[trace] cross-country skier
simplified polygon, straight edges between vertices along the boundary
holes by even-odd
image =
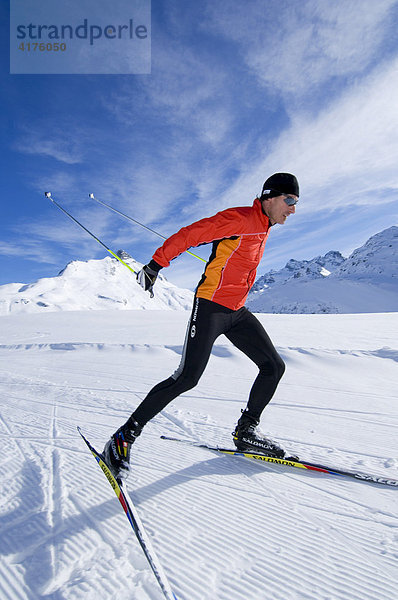
[[[208,362],[213,345],[218,336],[223,334],[258,366],[259,372],[252,386],[246,407],[238,421],[233,434],[233,440],[238,450],[257,450],[280,458],[284,456],[284,450],[275,442],[261,434],[257,428],[262,411],[272,398],[285,369],[284,363],[259,320],[244,305],[248,294],[255,280],[257,267],[262,257],[266,240],[273,225],[284,224],[289,215],[294,214],[299,195],[299,185],[295,176],[288,173],[275,173],[264,182],[261,196],[255,199],[252,206],[230,208],[183,228],[169,238],[156,251],[151,260],[137,275],[137,280],[143,288],[151,293],[160,269],[168,266],[172,260],[188,249],[206,243],[213,243],[212,251],[195,293],[193,310],[189,321],[180,365],[170,377],[155,386],[123,425],[111,437],[104,447],[104,458],[117,478],[124,478],[128,475],[131,446],[149,421],[179,395],[196,386]]]

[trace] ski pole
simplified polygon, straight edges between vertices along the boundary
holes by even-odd
[[[72,220],[92,237],[103,247],[115,258],[118,260],[134,274],[137,272],[125,262],[115,253],[108,247],[96,236],[67,211],[51,196],[51,192],[45,192],[45,197],[47,198]]]
[[[128,220],[129,220],[145,229],[156,235],[164,240],[168,239],[158,232],[145,225],[133,218],[120,211],[108,204],[103,201],[96,198],[93,193],[89,193],[89,198],[94,200],[99,203]],[[207,263],[207,261],[194,253],[186,249],[186,253],[187,253],[203,262]]]

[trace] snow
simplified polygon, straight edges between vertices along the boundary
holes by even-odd
[[[2,316],[0,334],[0,432],[1,436],[0,597],[5,600],[96,600],[100,599],[161,600],[161,592],[114,494],[75,429],[78,424],[98,450],[156,382],[168,376],[179,365],[188,311],[130,309],[25,313]],[[162,434],[230,446],[232,429],[244,405],[257,368],[223,337],[218,339],[207,369],[198,386],[173,402],[145,428],[132,450],[133,470],[127,486],[178,600],[395,600],[398,562],[397,489],[330,475],[319,474],[222,455],[160,439]],[[398,313],[379,314],[258,315],[287,363],[287,370],[274,399],[263,414],[261,428],[306,459],[398,479],[397,327]]]
[[[55,277],[42,278],[31,284],[12,283],[0,286],[0,315],[30,313],[46,313],[56,311],[91,310],[126,310],[133,309],[156,310],[162,309],[173,310],[187,310],[192,306],[193,293],[189,290],[178,288],[160,274],[156,282],[156,293],[154,299],[137,284],[135,275],[117,259],[112,257],[106,257],[100,260],[72,261]],[[143,266],[122,250],[117,254],[137,273]]]
[[[330,251],[309,261],[289,260],[285,267],[279,271],[271,271],[257,279],[248,297],[247,305],[252,312],[269,313],[351,313],[398,312],[398,227],[394,226],[373,236],[360,248],[356,250],[346,260],[338,251]],[[161,271],[157,280],[155,297],[151,299],[145,291],[137,285],[135,276],[117,258],[107,257],[100,260],[72,261],[55,277],[44,278],[30,284],[12,283],[0,286],[0,315],[82,310],[129,310],[133,309],[156,310],[190,310],[194,294],[190,290],[179,288],[167,281],[164,275],[167,270]],[[143,266],[120,249],[118,254],[135,272]]]
[[[364,245],[357,249],[346,259],[338,252],[332,251],[311,260],[299,261],[292,259],[279,271],[273,270],[258,278],[249,295],[247,305],[253,312],[290,313],[353,313],[396,312],[398,308],[398,226],[392,226],[370,238]]]

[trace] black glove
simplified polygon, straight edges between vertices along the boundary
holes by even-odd
[[[152,260],[139,271],[136,276],[138,284],[146,291],[149,291],[151,299],[154,295],[153,290],[153,286],[157,278],[159,272],[162,267],[152,259]]]

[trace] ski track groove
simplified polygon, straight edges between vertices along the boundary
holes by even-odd
[[[27,588],[26,584],[20,581],[21,570],[19,565],[8,564],[5,560],[3,564],[0,563],[0,597],[6,599],[15,600],[13,599],[30,600],[40,600],[41,596],[39,596],[32,590]]]
[[[330,516],[335,515],[344,518],[361,521],[364,523],[368,523],[369,521],[370,513],[366,516],[357,514],[354,512],[345,512],[330,508],[326,508],[322,506],[317,506],[315,508],[312,504],[307,504],[302,501],[301,505],[317,512],[330,514]],[[378,518],[377,523],[388,528],[394,528],[398,527],[398,523],[392,522],[385,519]],[[380,511],[380,515],[391,517],[396,522],[397,516],[391,513],[387,513]],[[374,509],[371,507],[366,507],[374,518]],[[346,502],[352,503],[349,498]]]
[[[179,600],[361,600],[396,600],[396,585],[393,575],[398,556],[395,513],[386,509],[392,490],[371,491],[371,484],[258,464],[192,447],[182,452],[177,443],[158,440],[160,434],[169,432],[204,442],[212,433],[218,444],[232,444],[230,432],[200,412],[214,400],[214,410],[223,400],[205,380],[198,393],[185,394],[179,409],[171,407],[156,418],[134,448],[134,471],[128,488]],[[136,390],[135,373],[140,376],[139,384],[143,389],[156,383],[146,365],[151,357],[165,357],[165,368],[182,351],[179,345],[62,342],[55,344],[2,344],[0,353],[12,362],[19,375],[1,370],[5,393],[0,398],[0,439],[24,459],[21,470],[4,454],[1,461],[3,500],[0,513],[1,548],[7,567],[0,566],[0,596],[8,600],[41,600],[44,595],[55,600],[93,600],[123,596],[129,600],[156,600],[160,594],[107,482],[84,448],[80,448],[74,428],[77,421],[83,424],[94,444],[104,442],[113,428],[146,393]],[[369,429],[392,430],[394,415],[386,405],[394,396],[383,393],[385,411],[356,410],[349,404],[360,400],[376,407],[379,397],[374,391],[339,389],[332,385],[315,386],[301,380],[298,385],[282,381],[279,397],[272,404],[272,412],[305,414],[337,424],[347,422]],[[303,444],[298,431],[297,438],[275,436],[313,455],[317,449],[336,467],[339,459],[358,465],[360,456],[377,461],[391,460],[355,446],[350,438],[346,447],[322,445],[319,441]],[[307,354],[317,359],[347,355],[381,361],[380,350],[352,351],[285,347],[281,352]],[[289,389],[309,390],[320,406],[292,402],[281,399]],[[228,401],[242,405],[241,379],[231,368]],[[216,345],[213,357],[225,364],[225,356],[238,360],[229,346]],[[132,358],[133,371],[124,373],[118,368],[121,355]],[[322,407],[337,395],[348,407]],[[109,571],[109,564],[118,564],[115,573]],[[363,471],[378,471],[365,464]]]
[[[370,557],[365,554],[360,545],[354,544],[353,524],[350,520],[348,527],[345,527],[344,534],[335,526],[333,524],[329,525],[330,529],[335,533],[334,540],[336,542],[336,535],[343,538],[343,544],[346,537],[349,537],[350,543],[356,546],[355,550],[357,554],[363,556],[361,564],[363,569],[367,563],[367,577],[373,579],[374,565]],[[301,479],[295,475],[287,473],[286,476],[291,479],[292,478],[300,485],[308,485],[314,488],[319,492],[328,494],[341,500],[346,503],[353,504],[361,508],[365,509],[368,513],[373,511],[372,507],[369,506],[342,495],[334,491],[331,491],[327,489],[320,489],[320,486],[312,482]],[[361,532],[359,539],[363,543],[366,533],[366,529]],[[373,537],[369,536],[368,539],[368,548],[372,548]],[[389,513],[386,516],[396,519],[396,515]],[[391,584],[394,585],[395,580],[391,578]],[[369,519],[363,518],[364,522],[368,522]],[[313,507],[310,508],[312,514],[314,511]],[[332,514],[332,515],[336,515],[335,509]],[[374,581],[377,588],[377,580]],[[312,515],[312,522],[314,522],[314,518]],[[390,527],[393,525],[389,524],[386,526]]]
[[[374,508],[361,502],[340,494],[336,491],[337,485],[333,485],[333,490],[326,489],[325,487],[320,488],[320,484],[317,485],[316,483],[308,478],[303,478],[295,474],[285,473],[286,477],[294,479],[295,483],[306,485],[315,489],[319,492],[321,492],[349,503],[373,512]],[[373,486],[372,482],[356,481],[349,482],[347,480],[344,484],[345,487],[356,484],[358,485]],[[384,515],[395,519],[398,517],[392,513],[387,513],[383,512]],[[394,493],[394,489],[382,490],[387,493]],[[330,475],[330,479],[335,476]],[[383,493],[381,489],[379,493]],[[326,473],[324,477],[327,477]],[[340,483],[343,484],[342,480]]]
[[[55,403],[52,408],[52,413],[50,425],[49,436],[50,444],[49,442],[51,456],[49,461],[48,486],[47,493],[48,491],[47,509],[49,530],[54,530],[56,522],[56,501],[55,497],[56,493],[56,486],[59,482],[56,482],[57,462],[54,447],[54,441],[56,434],[55,424],[57,408]],[[55,543],[51,542],[50,547],[52,576],[51,580],[55,580],[56,562],[57,556]],[[62,506],[58,508],[62,511]]]
[[[111,532],[108,532],[104,526],[101,520],[94,519],[86,508],[85,503],[81,500],[77,494],[73,493],[70,495],[70,499],[79,511],[86,516],[88,522],[91,524],[93,531],[97,531],[99,536],[103,541],[107,545],[114,546],[114,537]],[[116,559],[120,559],[122,555],[118,546],[114,549]]]
[[[377,400],[380,398],[380,394],[373,392],[369,392],[344,389],[339,388],[325,387],[317,385],[306,384],[300,383],[300,389],[305,389],[314,390],[317,392],[322,392],[326,394],[343,396],[347,395],[356,398],[361,397],[373,399]],[[285,387],[290,387],[294,388],[297,385],[282,381],[280,385],[282,389]],[[383,394],[383,398],[391,399],[392,400],[396,400],[396,396]],[[306,405],[302,405],[298,404],[299,408],[306,408]],[[325,409],[329,411],[329,408]],[[278,405],[277,401],[275,404]]]
[[[211,531],[215,528],[221,529],[224,546],[230,550],[232,555],[242,553],[246,558],[246,562],[253,558],[253,550],[240,536],[236,537],[237,530],[266,532],[266,547],[271,554],[282,553],[281,560],[294,562],[294,551],[289,555],[288,547],[292,545],[290,532],[295,529],[295,539],[300,537],[300,550],[315,562],[315,567],[311,568],[306,565],[306,573],[300,573],[301,584],[305,589],[316,580],[320,590],[325,583],[325,574],[319,572],[318,555],[322,547],[322,542],[316,540],[318,528],[312,523],[298,514],[286,509],[286,505],[280,504],[280,498],[269,494],[265,499],[267,508],[272,507],[271,512],[266,513],[262,510],[254,510],[248,515],[243,513],[240,518],[236,518],[237,510],[235,505],[240,501],[236,495],[229,496],[225,492],[225,486],[217,486],[221,489],[214,488],[214,482],[201,482],[201,497],[197,497],[197,491],[193,481],[186,480],[179,492],[178,504],[183,503],[194,507],[194,513],[190,513],[191,521],[196,515],[206,520],[206,527]],[[213,561],[218,562],[214,557],[223,554],[218,542],[209,537],[195,540],[195,532],[189,533],[190,521],[178,525],[179,530],[184,530],[184,546],[180,548],[181,558],[189,561],[186,567],[190,574],[190,578],[194,581],[190,562],[192,553],[190,545],[194,543],[194,551],[201,555],[205,552],[213,556]],[[174,525],[163,521],[159,530],[162,539],[158,542],[164,553],[168,548],[168,537],[174,530]],[[343,537],[342,541],[334,539],[335,549],[339,552],[335,562],[341,564],[344,560],[344,555],[348,555],[347,540]],[[373,592],[377,586],[373,577],[374,566],[372,562],[366,570],[368,581],[373,587]],[[330,589],[333,589],[336,573],[326,576]],[[285,574],[293,589],[296,584],[298,575],[294,572],[291,579]],[[156,506],[151,510],[151,501],[146,499],[146,512],[156,513]],[[208,514],[207,498],[210,494],[212,499],[212,512]],[[154,513],[148,519],[153,529],[157,529],[153,521]],[[200,590],[197,597],[192,590],[192,597],[204,598],[200,595],[205,590]],[[349,575],[356,579],[360,579],[355,571]],[[225,560],[229,563],[230,555],[222,557],[221,562]],[[250,489],[250,496],[261,496]],[[368,593],[357,597],[372,598]],[[206,580],[206,574],[201,567],[201,572]],[[266,597],[273,598],[272,590]],[[280,574],[275,581],[280,584]],[[264,531],[264,521],[267,517],[266,528]],[[259,504],[257,499],[251,506]],[[252,598],[245,592],[245,598]],[[260,546],[255,554],[262,551]],[[160,495],[162,486],[158,485]],[[139,498],[140,490],[135,492]],[[204,494],[204,489],[208,488],[208,492]],[[361,587],[360,580],[357,587]]]
[[[353,417],[349,415],[339,414],[330,414],[328,416],[334,419],[344,419],[345,422],[350,421],[354,423],[364,423],[382,427],[388,427],[386,428],[396,429],[398,425],[398,421],[395,423],[386,423],[374,420],[375,419],[359,418]]]
[[[291,480],[293,478],[296,483],[306,483],[314,487],[319,492],[325,492],[332,495],[333,497],[337,497],[344,502],[350,504],[354,504],[371,512],[372,508],[364,504],[348,499],[344,496],[335,492],[330,492],[329,490],[319,489],[319,486],[311,482],[302,480],[303,474],[300,475],[286,474]],[[363,568],[366,572],[367,577],[371,580],[373,580],[373,573],[374,569],[373,560],[367,556],[367,554],[361,551],[359,553],[363,558],[362,564],[367,566]],[[333,527],[329,525],[330,529],[334,534],[334,539],[336,542],[336,536],[342,538],[341,546],[344,547],[347,541],[346,537],[337,527]],[[362,595],[357,598],[373,598],[373,596],[368,594],[366,590],[362,590]],[[381,592],[382,588],[378,589],[377,578],[373,582],[374,592],[377,588],[377,593]],[[356,544],[364,539],[361,533],[356,539]],[[250,491],[256,495],[261,495],[258,490],[253,490],[253,484]],[[371,548],[372,540],[371,536],[368,540],[368,548]],[[270,465],[272,471],[277,472],[278,467],[273,467]],[[307,553],[309,550],[312,546],[312,541],[307,548]],[[275,494],[275,500],[280,501],[281,499]],[[387,516],[395,518],[395,515],[388,513]],[[172,423],[176,423],[176,419],[170,419]],[[339,594],[338,598],[344,598],[345,596]],[[220,485],[218,483],[213,481],[212,484]],[[310,519],[309,524],[313,519],[313,514]],[[348,482],[346,482],[344,486],[348,487]],[[368,522],[366,518],[363,518],[364,522]],[[184,427],[180,426],[180,429],[184,429]],[[393,586],[391,586],[391,591],[392,593]],[[349,538],[352,544],[352,538]],[[394,583],[392,579],[391,581],[392,585]],[[192,432],[190,430],[187,434]],[[330,476],[331,479],[334,476]],[[384,597],[381,594],[380,597]],[[389,579],[387,576],[387,580]],[[360,550],[360,544],[359,547]]]
[[[213,511],[210,515],[206,513],[206,520],[207,526],[211,529],[219,526],[221,516],[213,509],[217,503],[217,496],[220,494],[224,500],[222,509],[224,513],[224,519],[228,512],[225,505],[225,490],[230,486],[224,486],[214,481],[210,483],[202,481],[201,486],[209,485],[211,489]],[[358,598],[373,598],[372,594],[378,592],[380,598],[384,597],[382,592],[384,588],[380,586],[373,574],[374,570],[373,562],[365,555],[361,551],[362,563],[367,579],[367,586],[371,585],[373,590],[370,595],[366,589],[361,590],[361,595],[353,596]],[[278,523],[283,522],[289,532],[296,524],[294,519],[293,520],[287,518],[286,507],[286,503],[282,504],[283,508],[283,514],[277,514],[281,501],[279,494],[272,494],[268,496],[274,501],[272,518]],[[300,531],[301,550],[304,549],[307,556],[312,554],[315,559],[322,545],[314,550],[314,533],[307,537]],[[281,546],[288,545],[290,534],[283,531],[278,527],[274,531],[272,527],[268,522],[267,527],[267,538],[276,539]],[[339,530],[339,529],[328,524],[328,529],[333,533],[334,544],[339,547],[340,554],[346,554],[347,539]],[[196,539],[196,549],[212,550],[215,555],[219,554],[220,549],[212,543],[212,540],[207,539],[203,541]],[[179,500],[187,504],[192,504],[195,508],[196,513],[198,509],[198,499],[194,502],[189,496],[186,491],[186,486],[191,484],[191,480],[187,477],[184,486],[184,497]],[[230,530],[234,529],[229,522],[226,529],[223,533],[224,542],[227,547],[234,543],[234,535],[231,535]],[[162,523],[162,525],[159,529],[165,537],[160,547],[167,546],[167,538],[168,528],[166,523]],[[250,494],[254,496],[263,498],[264,494],[255,489],[258,483],[250,486]],[[314,526],[312,519],[304,518],[300,514],[301,520],[301,526],[305,520],[306,530]],[[303,587],[307,587],[314,583],[314,573],[310,578],[304,579],[302,583]],[[260,522],[252,523],[250,525],[249,530],[256,530],[257,527],[261,527]],[[336,575],[334,573],[328,582],[329,587],[333,587],[333,583]],[[152,492],[156,493],[156,486],[160,491],[162,487],[159,482],[152,488]],[[348,575],[357,580],[358,576],[355,570]],[[143,490],[135,491],[138,497],[143,494]],[[291,585],[294,587],[296,580],[296,576],[291,580]],[[362,587],[360,581],[358,579],[356,590]],[[388,587],[389,579],[387,576],[387,582],[385,579],[383,585]],[[345,598],[338,592],[337,598]],[[343,559],[339,558],[336,562],[338,565]],[[321,578],[324,583],[325,574],[322,574]],[[185,539],[187,542],[187,533],[185,529]],[[319,590],[322,586],[321,582],[318,583]],[[392,593],[393,586],[389,589]],[[268,598],[274,598],[271,594]],[[217,488],[221,489],[220,493]],[[218,487],[214,488],[214,484]],[[291,557],[292,561],[295,558]],[[350,588],[350,585],[345,586]]]

